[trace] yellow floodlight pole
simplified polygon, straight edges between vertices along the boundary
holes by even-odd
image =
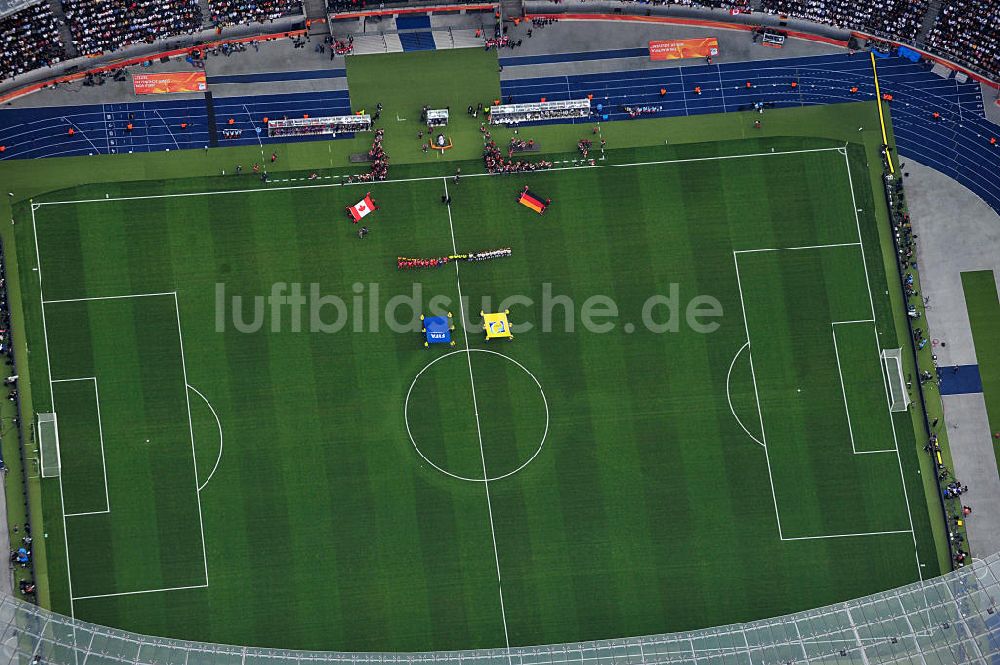
[[[876,93],[876,99],[879,115],[882,138],[882,142],[886,149],[886,158],[890,172],[894,174],[894,168],[889,148],[882,104],[882,99],[876,65],[876,60],[874,53],[870,53],[872,67]]]

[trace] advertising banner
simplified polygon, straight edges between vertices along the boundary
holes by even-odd
[[[199,72],[162,73],[134,73],[132,77],[135,94],[155,94],[197,92],[204,92],[207,88],[206,74],[203,70]]]
[[[718,55],[718,39],[713,37],[703,38],[672,40],[655,40],[649,42],[649,52],[651,61],[701,57],[704,58]]]

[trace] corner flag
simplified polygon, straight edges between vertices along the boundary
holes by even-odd
[[[364,217],[376,209],[376,207],[370,197],[370,191],[363,199],[353,206],[348,206],[347,208],[356,224],[359,221]]]

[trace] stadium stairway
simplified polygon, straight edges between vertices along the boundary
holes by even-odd
[[[523,0],[501,0],[500,4],[502,15],[504,19],[520,18],[524,16]]]
[[[360,55],[391,52],[399,52],[403,50],[398,38],[396,35],[388,35],[380,33],[368,33],[354,36],[353,49],[353,55]]]
[[[403,51],[407,52],[411,51],[432,50],[436,48],[434,36],[431,31],[424,31],[402,32],[398,33],[398,37]]]
[[[303,4],[305,13],[307,20],[326,19],[327,15],[326,4],[325,0],[304,0]],[[329,33],[325,25],[320,24],[323,32]]]
[[[476,36],[474,29],[451,29],[452,48],[482,48],[483,44],[483,39]],[[440,43],[440,38],[436,36],[436,40],[438,44],[438,49],[443,48]]]
[[[74,56],[78,54],[69,26],[68,21],[62,8],[62,4],[57,0],[48,0],[49,5],[58,25],[58,29],[59,35],[65,46],[66,51],[69,56]]]
[[[916,44],[925,43],[927,35],[935,24],[942,7],[942,0],[931,0],[915,39]]]
[[[647,108],[641,117],[664,117],[745,110],[758,100],[781,108],[869,100],[876,98],[869,58],[863,55],[836,54],[760,62],[736,63],[501,80],[501,90],[505,103],[538,102],[542,96],[551,101],[585,97],[590,93],[611,121],[631,118],[624,106]],[[932,72],[929,63],[915,63],[893,56],[878,62],[881,88],[895,98],[891,105],[894,132],[899,153],[904,159],[911,157],[959,181],[1000,212],[1000,149],[988,142],[995,135],[1000,143],[1000,127],[986,120],[980,86],[973,81],[961,81],[952,74],[944,78]],[[500,58],[508,74],[519,65],[621,57],[623,50],[614,51]],[[849,93],[852,86],[860,88],[857,94]],[[933,120],[935,110],[941,114],[940,120]],[[695,86],[701,87],[701,95],[694,92]],[[578,121],[591,124],[593,118]]]
[[[396,29],[399,31],[414,30],[431,30],[431,24],[430,16],[425,14],[413,14],[409,15],[400,15],[395,18]]]
[[[208,0],[197,0],[202,13],[202,25],[207,27],[212,25],[212,19],[211,21],[212,12],[211,8],[209,4]]]
[[[411,14],[396,17],[395,22],[398,37],[403,51],[434,50],[436,46],[434,36],[431,31],[431,23],[430,16],[425,14]]]

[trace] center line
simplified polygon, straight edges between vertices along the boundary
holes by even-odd
[[[485,487],[491,534],[497,573],[499,598],[504,631],[508,665],[512,665],[509,636],[506,617],[497,544],[492,509],[485,455],[483,446],[476,394],[471,361],[471,355],[467,332],[465,312],[460,280],[458,260],[455,261],[457,290],[459,297],[460,314],[471,385],[474,410],[476,418],[477,434],[481,458],[484,485]],[[447,207],[449,226],[454,254],[458,254],[457,246],[455,240],[450,203],[448,202]],[[445,196],[448,197],[447,178],[443,177]]]

